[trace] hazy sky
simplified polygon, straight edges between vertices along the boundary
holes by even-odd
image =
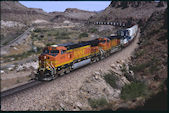
[[[22,4],[29,8],[40,8],[47,12],[58,11],[63,11],[67,8],[76,8],[84,10],[93,11],[99,11],[104,9],[109,5],[111,1],[83,1],[85,2],[81,1],[18,1]]]

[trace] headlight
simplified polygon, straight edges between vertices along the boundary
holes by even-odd
[[[47,66],[46,69],[49,70],[50,70],[49,66]]]

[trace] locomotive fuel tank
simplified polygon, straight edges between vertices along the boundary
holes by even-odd
[[[76,69],[85,65],[89,64],[91,61],[91,59],[86,59],[88,60],[84,60],[80,62],[73,64],[72,68],[75,69]]]

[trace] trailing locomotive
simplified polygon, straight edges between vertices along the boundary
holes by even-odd
[[[48,46],[43,49],[43,53],[39,56],[39,67],[37,72],[36,77],[39,80],[48,80],[46,81],[52,80],[62,75],[87,64],[98,61],[109,56],[111,54],[119,50],[131,41],[132,41],[135,36],[138,29],[138,25],[136,25],[132,27],[125,30],[118,31],[118,35],[100,38],[94,39],[96,40],[85,41],[76,44],[72,43],[66,44],[54,45]]]

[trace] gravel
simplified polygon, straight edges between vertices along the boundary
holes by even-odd
[[[1,110],[6,111],[11,111],[36,110],[59,110],[58,108],[54,109],[54,105],[52,103],[54,102],[60,106],[63,100],[59,98],[59,95],[61,95],[61,91],[65,98],[64,97],[65,102],[67,100],[69,104],[67,105],[73,105],[73,100],[76,100],[76,96],[80,87],[83,83],[85,79],[86,78],[90,76],[95,72],[99,71],[100,70],[103,72],[108,72],[109,69],[111,69],[111,64],[112,64],[118,60],[125,60],[129,58],[134,50],[137,46],[138,38],[136,38],[133,43],[129,45],[129,46],[109,57],[101,61],[84,67],[74,71],[55,80],[50,82],[46,82],[43,84],[21,92],[10,96],[6,98],[2,98],[1,101]],[[65,106],[62,103],[62,107]],[[74,108],[70,109],[68,110],[74,110],[72,109]],[[81,104],[77,105],[80,106],[80,105]]]

